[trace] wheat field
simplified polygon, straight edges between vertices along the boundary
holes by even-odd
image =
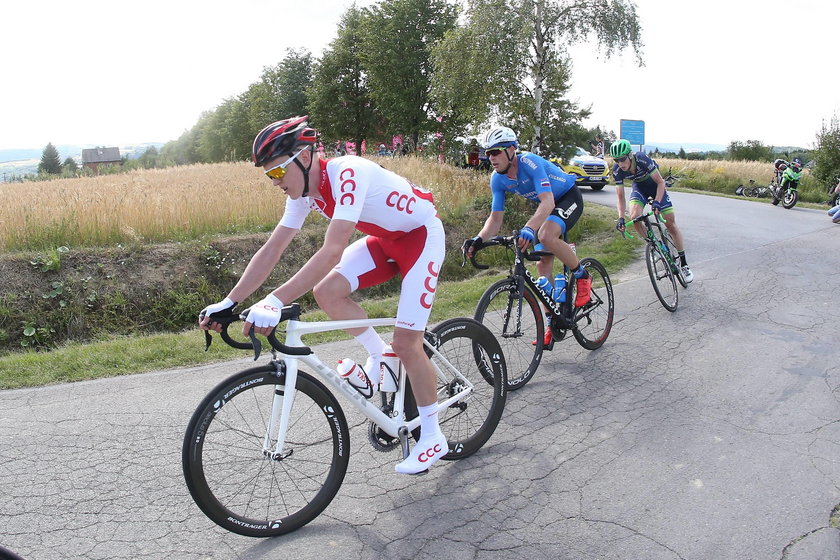
[[[285,196],[266,179],[261,170],[246,162],[203,164],[161,169],[137,170],[122,174],[41,182],[0,183],[0,200],[5,201],[0,221],[0,251],[40,250],[62,246],[77,247],[187,240],[215,234],[271,230],[282,215]],[[432,191],[441,211],[451,211],[489,189],[487,175],[432,162],[421,158],[376,158],[372,159]]]

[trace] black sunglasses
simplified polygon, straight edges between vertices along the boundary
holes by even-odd
[[[493,149],[489,149],[485,150],[485,153],[489,156],[495,156],[503,152],[507,148],[491,148]]]
[[[626,155],[618,158],[614,158],[614,161],[618,163],[620,163],[628,159],[630,157]]]

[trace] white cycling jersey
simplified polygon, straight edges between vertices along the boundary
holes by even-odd
[[[406,179],[369,160],[356,156],[343,156],[329,160],[321,160],[321,181],[319,190],[322,198],[302,197],[295,200],[288,199],[280,225],[294,229],[300,229],[307,215],[313,210],[330,219],[341,219],[356,223],[356,229],[366,234],[389,239],[396,239],[428,223],[436,214],[432,194],[414,185]]]
[[[335,270],[347,280],[352,291],[382,283],[399,274],[402,279],[396,326],[412,330],[423,330],[427,324],[436,290],[438,277],[445,254],[445,235],[430,193],[414,185],[404,178],[366,159],[354,155],[321,161],[320,197],[301,197],[295,200],[288,199],[280,225],[300,230],[307,215],[313,210],[330,219],[342,219],[356,223],[356,229],[368,235],[346,248]]]

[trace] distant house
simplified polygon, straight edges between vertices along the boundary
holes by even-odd
[[[120,152],[118,147],[99,147],[91,149],[82,149],[82,166],[90,169],[97,174],[99,165],[110,165],[121,164],[121,159]]]

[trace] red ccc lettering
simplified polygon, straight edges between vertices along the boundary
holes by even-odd
[[[415,197],[410,197],[397,191],[392,191],[386,199],[386,206],[394,207],[399,211],[409,214],[413,214],[413,206],[416,201]]]
[[[339,189],[342,194],[339,199],[339,205],[352,205],[355,201],[355,197],[353,193],[356,189],[357,186],[355,182],[352,178],[356,174],[352,168],[348,168],[341,171],[339,178],[341,181]],[[348,177],[345,179],[345,174]]]

